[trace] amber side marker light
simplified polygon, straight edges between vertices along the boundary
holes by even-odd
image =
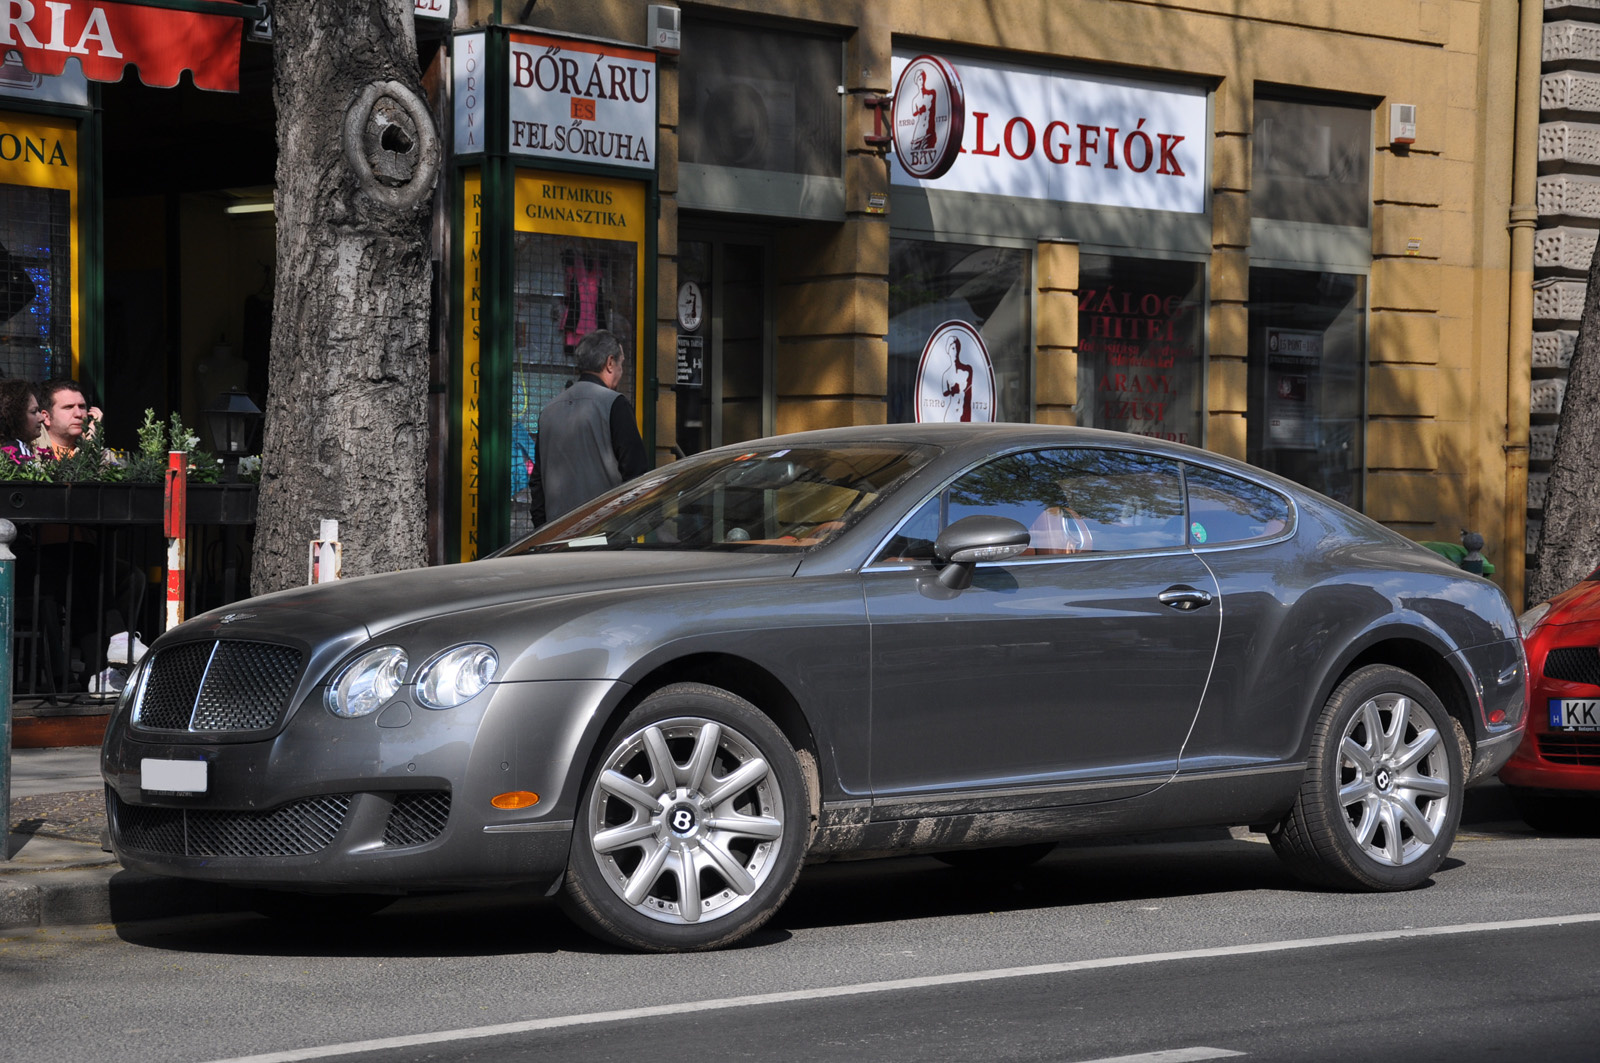
[[[497,795],[491,799],[492,806],[501,809],[519,809],[531,807],[536,804],[540,799],[538,794],[526,791],[515,791]]]

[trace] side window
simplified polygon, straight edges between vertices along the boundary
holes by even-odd
[[[1190,542],[1195,545],[1245,542],[1275,537],[1288,528],[1291,516],[1289,505],[1284,497],[1266,487],[1238,477],[1193,465],[1186,465],[1185,471],[1189,500]]]
[[[909,518],[878,559],[931,557],[931,541],[949,523],[978,513],[1010,517],[1030,529],[1030,548],[1023,556],[1062,556],[1084,552],[1120,552],[1184,546],[1181,479],[1177,462],[1126,452],[1083,448],[1047,450],[1008,455],[986,463],[966,473]]]

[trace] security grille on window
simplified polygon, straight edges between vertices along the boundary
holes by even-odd
[[[71,374],[71,275],[70,196],[68,191],[0,184],[0,372],[6,377],[38,381]]]

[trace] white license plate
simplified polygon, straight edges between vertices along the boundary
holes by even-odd
[[[1600,731],[1600,699],[1550,699],[1548,703],[1550,729],[1557,730]]]
[[[203,760],[172,760],[145,758],[141,760],[141,786],[142,790],[175,793],[204,793],[207,788],[207,762]]]

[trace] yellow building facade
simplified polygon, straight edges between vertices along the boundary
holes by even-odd
[[[1523,576],[1532,320],[1533,132],[1537,127],[1539,4],[1509,0],[1189,0],[1179,3],[1121,0],[725,0],[675,7],[624,0],[457,1],[455,39],[498,24],[550,54],[613,46],[653,54],[656,145],[644,175],[632,156],[621,171],[598,139],[591,157],[555,161],[576,180],[635,179],[655,220],[636,290],[611,292],[584,243],[546,245],[567,276],[506,320],[511,363],[560,368],[559,352],[529,352],[536,325],[579,312],[641,321],[631,393],[659,460],[768,433],[945,415],[929,388],[932,335],[948,320],[970,325],[994,380],[988,418],[1101,426],[1165,436],[1259,463],[1341,499],[1413,539],[1456,542],[1463,528],[1483,532],[1499,583],[1519,601]],[[946,175],[915,179],[885,141],[912,90],[934,97],[926,82],[896,83],[920,55],[953,67],[964,95],[959,152]],[[571,131],[602,121],[618,85],[573,83]],[[451,100],[459,124],[465,86],[458,67]]]

